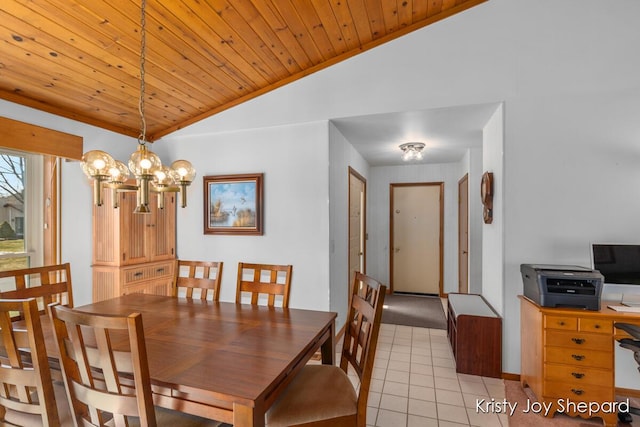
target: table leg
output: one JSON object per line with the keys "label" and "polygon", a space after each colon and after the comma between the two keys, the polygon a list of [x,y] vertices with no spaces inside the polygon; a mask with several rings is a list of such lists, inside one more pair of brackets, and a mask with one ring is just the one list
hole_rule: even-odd
{"label": "table leg", "polygon": [[330,329],[328,338],[321,346],[322,363],[325,364],[331,364],[331,365],[335,364],[335,322],[332,322]]}
{"label": "table leg", "polygon": [[251,407],[234,403],[233,408],[233,423],[234,427],[265,427],[265,415],[264,411],[261,411],[256,408]]}

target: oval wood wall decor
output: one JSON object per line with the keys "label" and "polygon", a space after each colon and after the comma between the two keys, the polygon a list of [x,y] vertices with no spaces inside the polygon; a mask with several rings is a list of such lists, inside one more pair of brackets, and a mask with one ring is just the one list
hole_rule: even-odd
{"label": "oval wood wall decor", "polygon": [[485,224],[491,224],[493,219],[493,172],[485,172],[482,177],[481,184],[481,200],[483,204],[483,219]]}

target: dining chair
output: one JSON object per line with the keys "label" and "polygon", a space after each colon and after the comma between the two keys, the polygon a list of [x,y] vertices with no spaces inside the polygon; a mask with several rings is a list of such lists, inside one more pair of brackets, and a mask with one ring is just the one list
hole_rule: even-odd
{"label": "dining chair", "polygon": [[[143,329],[142,317],[138,312],[126,316],[106,315],[83,312],[59,305],[51,305],[50,315],[60,354],[60,362],[68,399],[71,403],[74,426],[104,426],[110,419],[115,427],[128,426],[128,417],[138,417],[141,426],[156,427],[156,420],[151,391],[151,387]],[[114,348],[116,343],[124,348]]]}
{"label": "dining chair", "polygon": [[[267,413],[266,421],[267,427],[297,426],[352,426],[365,427],[368,398],[386,287],[366,275],[356,272],[346,325],[339,367],[332,365],[308,364],[296,375]],[[348,375],[353,372],[358,376],[360,383],[357,392]]]}
{"label": "dining chair", "polygon": [[223,262],[190,261],[188,260],[177,260],[176,264],[174,285],[172,291],[173,296],[177,297],[181,295],[180,288],[185,288],[184,294],[186,298],[193,298],[194,290],[199,289],[199,298],[204,301],[211,295],[213,301],[219,301],[221,281],[223,268]]}
{"label": "dining chair", "polygon": [[158,425],[212,427],[220,426],[219,422],[165,408],[154,408],[141,313],[133,313],[127,316],[106,315],[79,311],[56,304],[51,304],[49,312],[60,354],[61,365],[67,398],[71,404],[73,423],[77,427],[100,426],[118,427],[125,426],[154,427]]}
{"label": "dining chair", "polygon": [[[53,384],[46,352],[45,343],[36,300],[31,298],[25,299],[0,300],[0,332],[2,339],[0,346],[1,361],[0,372],[0,420],[13,425],[30,426],[42,425],[51,427],[69,425],[71,421],[69,406],[62,383]],[[17,312],[23,320],[19,325],[11,321]]]}
{"label": "dining chair", "polygon": [[20,299],[35,298],[38,305],[38,309],[41,315],[46,314],[48,304],[56,302],[73,308],[72,282],[69,262],[64,264],[52,265],[5,271],[0,272],[0,289],[8,289],[0,292],[0,299]]}
{"label": "dining chair", "polygon": [[260,295],[267,295],[267,305],[274,308],[276,299],[281,299],[283,308],[288,308],[289,304],[289,298],[292,273],[292,265],[286,265],[254,264],[239,262],[238,269],[236,295],[236,303],[241,303],[243,291],[251,294],[251,304],[258,305]]}

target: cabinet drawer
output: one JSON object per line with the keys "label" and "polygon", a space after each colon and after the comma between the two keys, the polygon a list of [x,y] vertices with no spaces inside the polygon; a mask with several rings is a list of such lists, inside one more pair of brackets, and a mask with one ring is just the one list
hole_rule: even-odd
{"label": "cabinet drawer", "polygon": [[610,402],[614,400],[614,391],[613,387],[583,384],[549,381],[545,381],[544,386],[544,397],[561,398],[566,402],[568,398],[572,401],[597,402],[607,401]]}
{"label": "cabinet drawer", "polygon": [[613,341],[610,335],[591,333],[583,333],[576,331],[561,331],[554,330],[545,332],[545,345],[552,346],[563,346],[572,349],[591,349],[605,351],[612,351]]}
{"label": "cabinet drawer", "polygon": [[172,275],[172,262],[168,262],[166,263],[162,263],[151,265],[142,266],[135,268],[130,268],[123,271],[124,277],[124,286],[130,285],[141,281],[158,278],[169,277]]}
{"label": "cabinet drawer", "polygon": [[613,355],[611,351],[600,351],[585,349],[572,349],[564,347],[557,347],[547,346],[544,350],[544,362],[562,364],[576,366],[585,366],[613,370]]}
{"label": "cabinet drawer", "polygon": [[577,330],[578,319],[576,317],[548,315],[544,317],[544,327],[548,329],[574,330]]}
{"label": "cabinet drawer", "polygon": [[546,380],[553,382],[561,382],[581,386],[582,384],[595,385],[614,384],[614,376],[612,370],[595,368],[584,366],[573,366],[553,364],[544,364],[544,376]]}
{"label": "cabinet drawer", "polygon": [[158,295],[163,295],[167,296],[170,295],[171,285],[171,281],[165,280],[154,280],[147,282],[142,282],[134,285],[130,285],[123,288],[123,295],[138,293]]}
{"label": "cabinet drawer", "polygon": [[610,337],[613,331],[613,322],[610,320],[605,320],[593,318],[580,318],[578,321],[578,330],[584,332],[591,332],[595,333],[606,334]]}

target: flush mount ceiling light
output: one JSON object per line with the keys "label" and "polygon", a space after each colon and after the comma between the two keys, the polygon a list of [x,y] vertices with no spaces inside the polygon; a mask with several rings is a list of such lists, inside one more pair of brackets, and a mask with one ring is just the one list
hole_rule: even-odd
{"label": "flush mount ceiling light", "polygon": [[425,143],[415,142],[410,142],[399,145],[399,147],[403,152],[402,158],[404,161],[417,160],[422,160],[423,156],[422,152],[425,147]]}
{"label": "flush mount ceiling light", "polygon": [[[158,156],[147,148],[146,144],[145,95],[145,57],[146,43],[145,16],[146,0],[141,1],[141,28],[140,87],[139,110],[141,122],[141,130],[138,140],[138,148],[131,156],[127,165],[115,159],[106,152],[99,150],[90,151],[84,154],[82,160],[82,168],[84,172],[94,182],[94,203],[98,206],[102,206],[102,199],[101,192],[103,184],[114,192],[121,191],[137,191],[137,204],[134,213],[150,213],[149,202],[149,191],[158,192],[158,208],[164,208],[164,192],[181,192],[181,206],[186,208],[186,188],[195,179],[195,171],[190,162],[183,160],[174,161],[170,167],[163,166]],[[136,179],[136,185],[125,184],[131,171]],[[118,207],[117,202],[118,198],[114,196],[114,208]]]}

